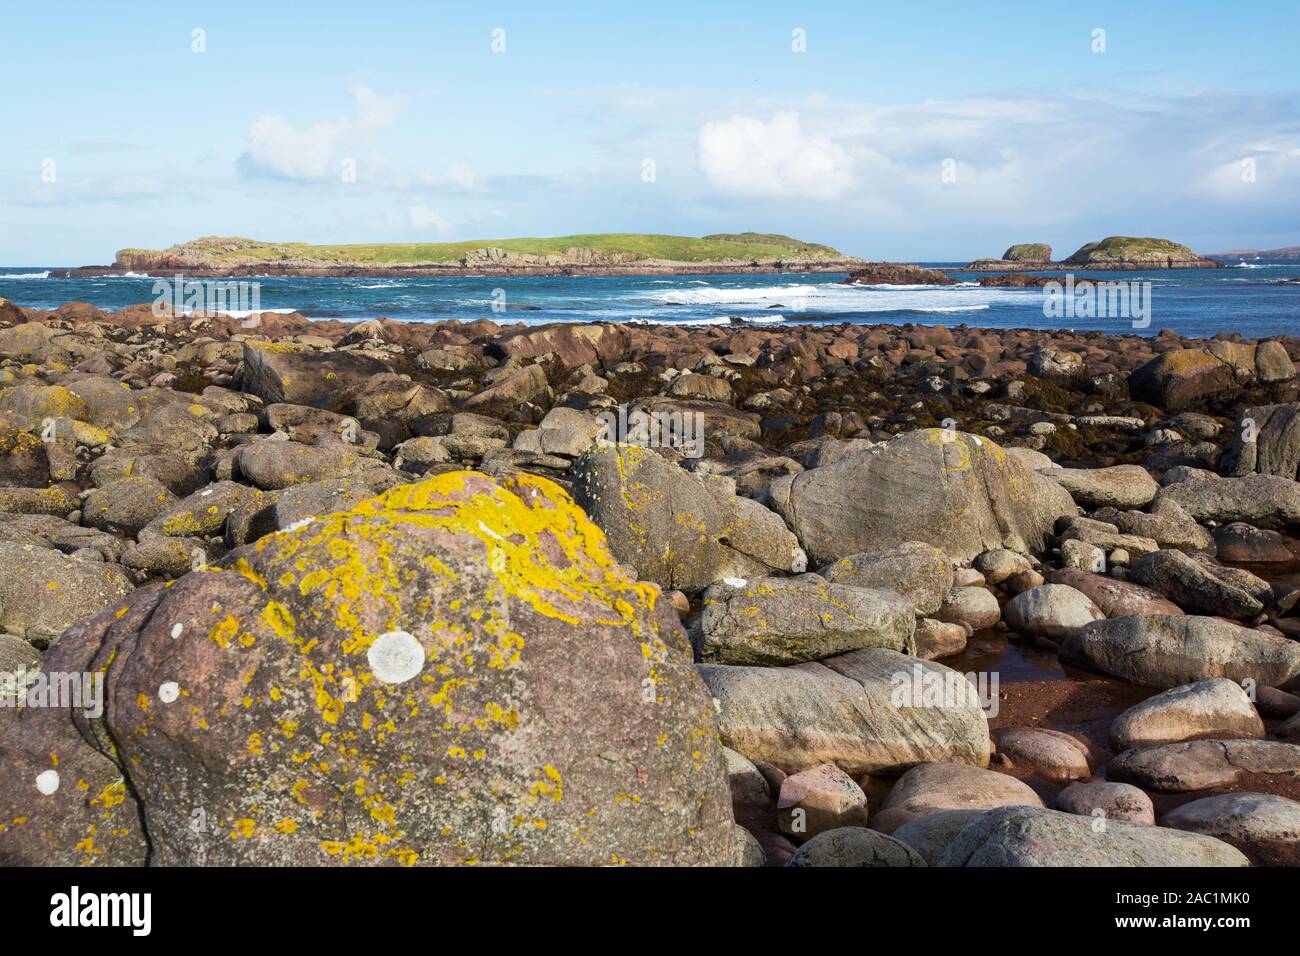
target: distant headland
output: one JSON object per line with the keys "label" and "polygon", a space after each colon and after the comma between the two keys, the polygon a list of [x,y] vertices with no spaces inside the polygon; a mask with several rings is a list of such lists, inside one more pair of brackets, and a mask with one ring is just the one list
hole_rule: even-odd
{"label": "distant headland", "polygon": [[665,275],[727,273],[846,272],[865,264],[863,259],[844,255],[830,246],[805,242],[778,234],[743,232],[692,237],[636,233],[575,235],[547,238],[525,238],[436,243],[398,243],[315,245],[295,242],[274,243],[236,237],[204,237],[159,250],[121,249],[113,264],[55,271],[58,275],[76,277],[133,272],[161,276],[181,274],[198,278],[258,275],[318,276],[597,275]]}

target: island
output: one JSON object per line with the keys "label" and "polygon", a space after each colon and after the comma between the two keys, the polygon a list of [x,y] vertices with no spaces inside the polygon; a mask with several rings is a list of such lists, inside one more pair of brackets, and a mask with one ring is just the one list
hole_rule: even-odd
{"label": "island", "polygon": [[1234,260],[1251,259],[1290,264],[1300,260],[1300,246],[1289,246],[1269,249],[1255,248],[1239,249],[1210,254],[1210,257],[1219,260]]}
{"label": "island", "polygon": [[1044,243],[1026,243],[1011,246],[1001,258],[976,260],[966,267],[966,271],[985,272],[1083,270],[1089,269],[1115,271],[1192,268],[1220,268],[1223,264],[1215,259],[1197,254],[1185,245],[1167,239],[1146,237],[1111,236],[1096,242],[1086,243],[1062,262],[1051,262],[1051,246]]}
{"label": "island", "polygon": [[182,274],[197,278],[261,275],[316,276],[589,275],[659,275],[737,273],[849,272],[865,263],[826,245],[806,242],[779,234],[744,232],[691,237],[636,233],[575,235],[546,238],[523,238],[436,243],[395,243],[316,245],[296,242],[267,242],[237,237],[205,237],[158,250],[128,248],[118,251],[114,264],[53,271],[52,275],[74,277],[135,273],[163,276]]}

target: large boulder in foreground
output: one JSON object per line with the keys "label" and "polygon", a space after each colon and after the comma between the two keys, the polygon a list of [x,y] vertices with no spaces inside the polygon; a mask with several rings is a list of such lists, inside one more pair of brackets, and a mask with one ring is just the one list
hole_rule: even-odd
{"label": "large boulder in foreground", "polygon": [[[529,475],[498,483],[479,473],[454,472],[414,485],[402,485],[355,507],[261,539],[228,555],[223,564],[136,595],[69,631],[44,663],[49,669],[106,671],[108,695],[105,717],[78,734],[64,711],[61,735],[41,729],[1,735],[3,764],[18,780],[31,781],[54,759],[84,760],[84,739],[100,740],[97,783],[112,772],[112,742],[130,785],[109,795],[145,821],[155,865],[559,863],[726,864],[732,839],[730,799],[714,714],[673,609],[654,586],[631,579],[609,554],[602,536],[558,486]],[[43,864],[79,858],[68,833],[103,824],[77,785],[78,769],[66,775],[57,802],[26,786],[14,805],[0,805],[4,818],[27,817],[33,825],[0,834],[0,857]],[[202,808],[205,827],[193,828],[194,808]]]}
{"label": "large boulder in foreground", "polygon": [[606,534],[610,548],[620,561],[633,567],[641,578],[666,587],[694,593],[723,578],[761,577],[775,571],[800,573],[807,569],[807,557],[780,518],[753,500],[734,495],[725,480],[698,477],[642,446],[601,443],[578,459],[572,469],[574,499]]}
{"label": "large boulder in foreground", "polygon": [[1057,652],[1065,662],[1162,690],[1213,677],[1222,677],[1239,683],[1249,678],[1264,686],[1279,687],[1300,673],[1300,643],[1216,618],[1188,615],[1139,615],[1091,622],[1066,638]]}
{"label": "large boulder in foreground", "polygon": [[991,749],[986,718],[972,686],[962,674],[936,663],[916,659],[885,649],[866,649],[788,668],[700,664],[700,673],[717,703],[722,742],[751,760],[769,763],[791,773],[829,762],[853,776],[866,773],[900,774],[920,763],[948,762],[987,766]]}
{"label": "large boulder in foreground", "polygon": [[1249,865],[1247,858],[1235,848],[1215,838],[1175,830],[1112,820],[1105,821],[1104,827],[1097,827],[1093,818],[1034,807],[1006,807],[989,811],[961,829],[939,860],[939,866],[994,866],[1031,867],[1067,866],[1110,867],[1192,866],[1236,867]]}
{"label": "large boulder in foreground", "polygon": [[969,558],[1000,547],[1024,553],[1044,549],[1058,517],[1078,513],[1070,493],[1052,480],[1038,475],[989,439],[955,431],[926,429],[908,433],[866,450],[847,455],[832,464],[776,479],[769,490],[772,507],[784,518],[814,562],[822,565],[849,555],[919,540],[941,549],[952,558]]}

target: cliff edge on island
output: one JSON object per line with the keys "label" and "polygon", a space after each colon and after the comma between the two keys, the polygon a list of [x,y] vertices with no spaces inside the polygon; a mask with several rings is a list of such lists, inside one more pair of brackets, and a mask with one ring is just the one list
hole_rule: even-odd
{"label": "cliff edge on island", "polygon": [[631,275],[793,272],[846,272],[863,264],[861,259],[845,255],[827,245],[806,242],[777,234],[749,232],[691,237],[648,234],[598,234],[439,243],[397,243],[318,245],[294,242],[274,243],[236,237],[206,237],[175,245],[163,250],[120,249],[113,265],[60,270],[60,274],[77,276],[132,272],[159,275],[183,274],[200,278],[251,275],[326,276],[419,275]]}

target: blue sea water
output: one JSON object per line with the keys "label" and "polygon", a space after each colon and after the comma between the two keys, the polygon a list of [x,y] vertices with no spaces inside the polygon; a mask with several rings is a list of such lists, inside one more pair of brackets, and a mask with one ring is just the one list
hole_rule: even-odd
{"label": "blue sea water", "polygon": [[[962,263],[927,263],[960,281],[957,286],[848,286],[836,274],[726,275],[662,277],[498,277],[324,278],[248,277],[260,283],[260,307],[264,310],[298,311],[310,318],[360,319],[379,316],[411,321],[488,318],[501,322],[630,321],[676,324],[726,324],[737,318],[763,324],[818,322],[958,324],[991,328],[1059,328],[1153,335],[1165,327],[1194,338],[1238,331],[1249,338],[1300,333],[1300,284],[1280,284],[1280,280],[1300,278],[1300,264],[1243,262],[1221,269],[1076,274],[1075,281],[1151,282],[1150,324],[1141,327],[1127,317],[1057,318],[1045,314],[1042,289],[979,288],[972,273],[958,271]],[[154,278],[139,276],[64,279],[50,277],[45,267],[0,267],[0,296],[23,306],[53,308],[70,301],[87,302],[106,310],[155,301]]]}

